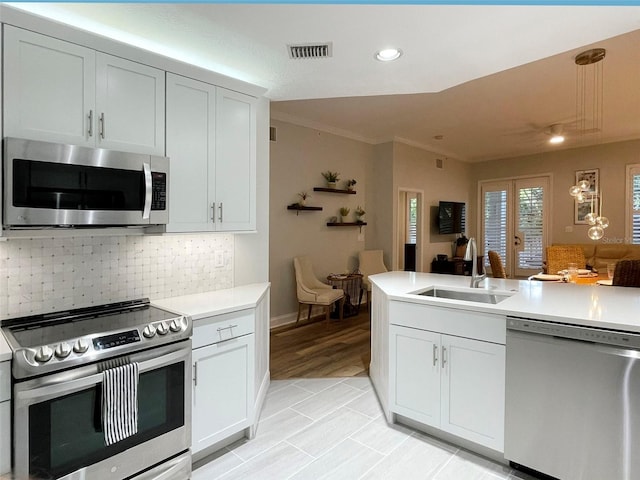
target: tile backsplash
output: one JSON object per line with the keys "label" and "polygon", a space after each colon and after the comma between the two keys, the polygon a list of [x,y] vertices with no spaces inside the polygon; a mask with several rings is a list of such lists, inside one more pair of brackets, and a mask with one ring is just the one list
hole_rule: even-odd
{"label": "tile backsplash", "polygon": [[[230,234],[190,234],[186,235],[106,236],[85,236],[62,238],[9,239],[0,243],[0,317],[5,318],[145,297],[156,299],[233,287],[234,237]],[[224,266],[215,268],[215,252],[224,252]]]}

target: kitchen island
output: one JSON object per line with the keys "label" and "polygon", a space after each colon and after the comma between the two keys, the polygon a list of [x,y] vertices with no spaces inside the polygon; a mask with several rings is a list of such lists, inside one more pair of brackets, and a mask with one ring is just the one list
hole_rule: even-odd
{"label": "kitchen island", "polygon": [[[508,368],[507,327],[508,317],[540,320],[558,325],[573,325],[613,331],[640,333],[640,290],[631,288],[488,278],[480,283],[480,288],[469,289],[469,277],[406,272],[389,272],[372,276],[372,349],[370,375],[387,420],[392,423],[400,422],[505,463],[505,372]],[[437,294],[452,298],[434,297],[434,286]],[[475,301],[469,301],[470,295],[479,295]]]}

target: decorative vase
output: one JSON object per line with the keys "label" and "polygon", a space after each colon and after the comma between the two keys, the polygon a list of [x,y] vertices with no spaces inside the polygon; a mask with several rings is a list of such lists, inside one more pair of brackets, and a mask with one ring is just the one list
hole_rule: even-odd
{"label": "decorative vase", "polygon": [[335,181],[333,182],[327,182],[327,188],[334,189],[336,188],[336,183]]}
{"label": "decorative vase", "polygon": [[299,206],[305,206],[306,204],[306,199],[304,198],[300,198],[299,203],[298,201]]}

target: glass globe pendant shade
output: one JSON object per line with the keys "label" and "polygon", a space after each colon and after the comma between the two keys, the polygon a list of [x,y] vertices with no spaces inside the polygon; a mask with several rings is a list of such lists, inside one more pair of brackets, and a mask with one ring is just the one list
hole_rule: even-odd
{"label": "glass globe pendant shade", "polygon": [[575,197],[577,202],[581,204],[585,202],[586,200],[585,195],[581,192]]}
{"label": "glass globe pendant shade", "polygon": [[570,187],[569,191],[570,195],[575,197],[576,196],[582,192],[580,191],[582,191],[580,187],[576,185],[575,185],[571,187]]}
{"label": "glass globe pendant shade", "polygon": [[598,240],[602,238],[604,234],[604,230],[602,227],[598,226],[592,226],[588,231],[588,237],[592,240]]}
{"label": "glass globe pendant shade", "polygon": [[609,226],[609,220],[608,218],[603,216],[600,216],[596,218],[596,224],[602,228],[605,229]]}
{"label": "glass globe pendant shade", "polygon": [[577,185],[582,191],[585,191],[589,189],[590,183],[588,180],[584,179],[582,180],[580,180]]}
{"label": "glass globe pendant shade", "polygon": [[596,225],[596,215],[592,212],[585,215],[584,220],[590,225]]}

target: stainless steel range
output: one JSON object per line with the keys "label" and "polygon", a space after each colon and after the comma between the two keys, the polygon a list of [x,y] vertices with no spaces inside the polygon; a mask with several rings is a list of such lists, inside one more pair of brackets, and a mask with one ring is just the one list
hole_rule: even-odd
{"label": "stainless steel range", "polygon": [[[126,302],[2,321],[2,330],[13,352],[13,465],[15,478],[110,479],[187,479],[191,471],[190,445],[191,435],[191,343],[192,321],[188,317],[151,306],[147,298]],[[114,441],[106,432],[114,427],[121,430],[123,420],[134,423],[133,433],[122,434]],[[125,399],[135,406],[123,414],[118,405],[112,407],[110,402],[120,402]],[[113,385],[111,378],[127,378],[127,382]]]}

